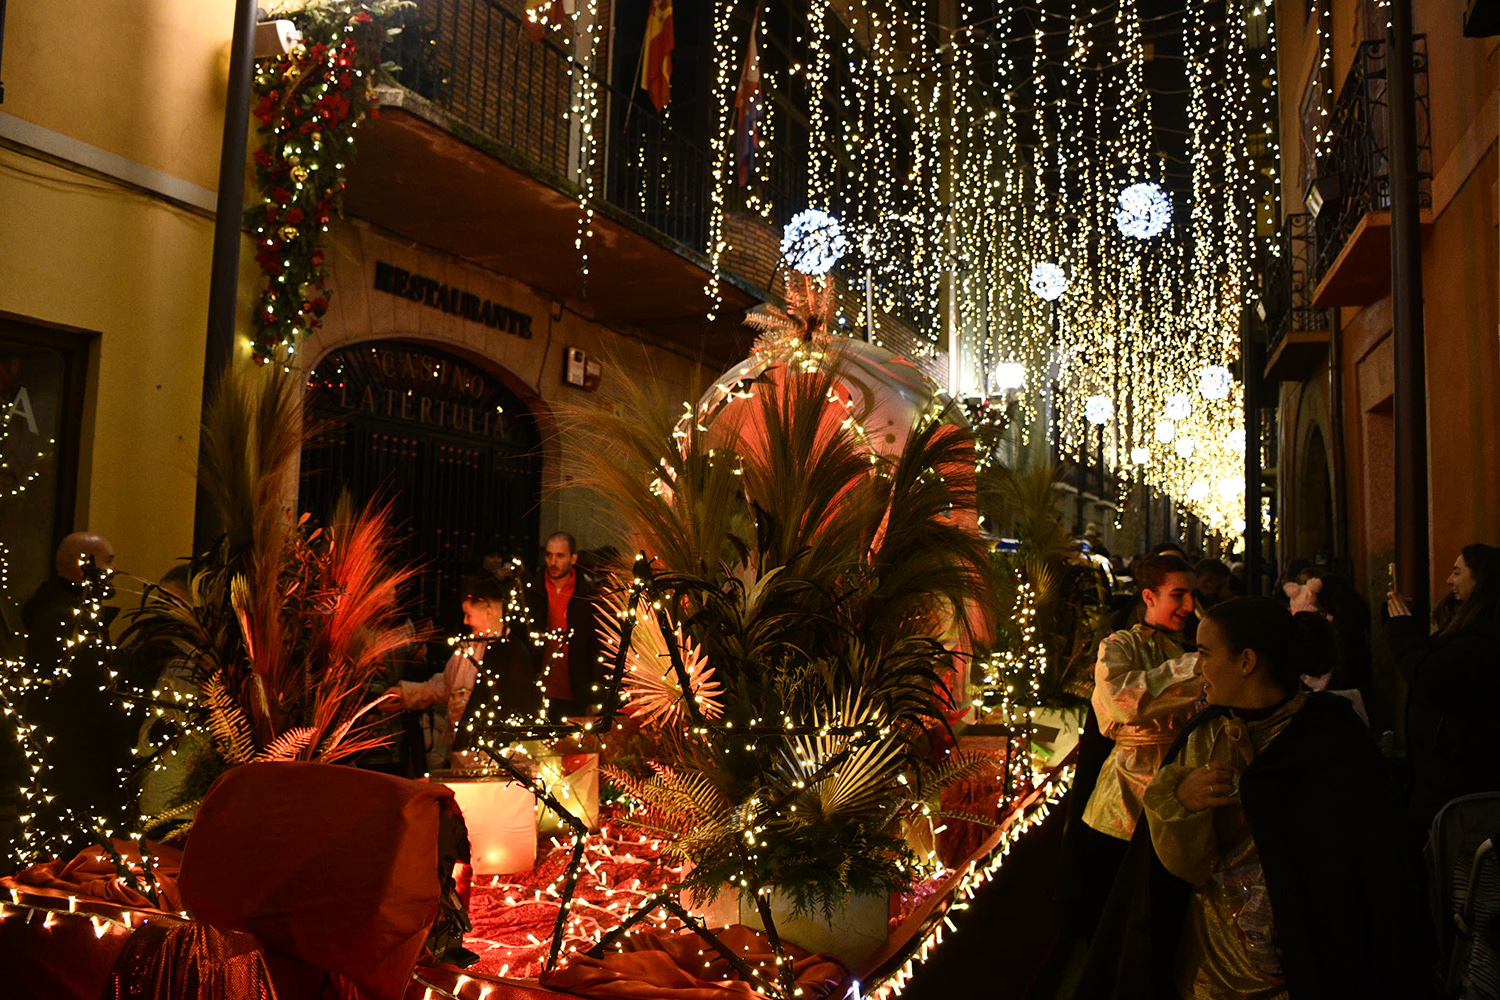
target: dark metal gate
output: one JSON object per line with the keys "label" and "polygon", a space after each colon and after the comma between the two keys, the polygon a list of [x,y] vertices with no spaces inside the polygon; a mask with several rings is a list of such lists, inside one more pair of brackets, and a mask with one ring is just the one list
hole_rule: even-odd
{"label": "dark metal gate", "polygon": [[391,500],[403,557],[423,567],[417,584],[409,594],[412,615],[452,632],[461,621],[458,591],[462,575],[479,571],[486,554],[516,555],[530,563],[538,546],[540,471],[539,433],[529,409],[495,377],[466,361],[424,345],[380,340],[336,351],[319,363],[309,381],[308,414],[327,423],[327,430],[303,455],[300,509],[325,520],[346,488],[360,504],[376,496]]}

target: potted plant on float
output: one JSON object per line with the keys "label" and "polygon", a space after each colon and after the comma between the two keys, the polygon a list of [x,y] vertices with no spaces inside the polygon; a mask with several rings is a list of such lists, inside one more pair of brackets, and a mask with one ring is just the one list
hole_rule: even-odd
{"label": "potted plant on float", "polygon": [[[577,470],[619,515],[652,565],[652,577],[636,616],[624,683],[625,705],[650,728],[659,751],[646,772],[611,772],[636,807],[627,818],[664,836],[668,853],[691,864],[682,887],[701,906],[730,887],[738,892],[743,920],[788,929],[790,939],[858,961],[885,939],[889,894],[910,887],[926,870],[903,836],[901,818],[932,811],[931,796],[941,785],[977,771],[985,759],[956,753],[949,722],[958,712],[953,693],[966,668],[962,655],[988,634],[991,604],[988,553],[975,528],[972,438],[956,409],[936,393],[890,435],[896,447],[875,449],[870,401],[851,391],[863,369],[904,362],[871,345],[823,336],[794,313],[779,335],[763,338],[750,362],[725,377],[688,416],[641,389],[618,411],[582,412],[591,466]],[[819,925],[839,927],[842,913],[861,910],[875,918],[841,942],[797,940]],[[810,294],[802,296],[802,317],[822,309]]]}

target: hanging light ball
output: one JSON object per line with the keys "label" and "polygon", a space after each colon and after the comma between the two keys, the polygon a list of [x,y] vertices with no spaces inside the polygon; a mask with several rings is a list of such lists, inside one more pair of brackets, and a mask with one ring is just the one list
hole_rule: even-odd
{"label": "hanging light ball", "polygon": [[1045,301],[1054,301],[1061,297],[1068,285],[1066,274],[1058,264],[1051,262],[1040,262],[1035,265],[1030,273],[1029,286],[1031,291]]}
{"label": "hanging light ball", "polygon": [[1244,493],[1244,480],[1236,477],[1225,477],[1220,481],[1219,488],[1220,496],[1226,501],[1231,502]]}
{"label": "hanging light ball", "polygon": [[1191,403],[1186,393],[1175,393],[1167,398],[1164,408],[1164,412],[1169,419],[1176,421],[1180,421],[1186,418],[1191,412]]}
{"label": "hanging light ball", "polygon": [[1246,442],[1246,435],[1243,427],[1236,427],[1230,431],[1227,440],[1227,444],[1230,449],[1235,452],[1244,453]]}
{"label": "hanging light ball", "polygon": [[1236,518],[1233,522],[1232,526],[1233,530],[1236,535],[1243,535],[1246,529],[1246,521],[1242,518]]}
{"label": "hanging light ball", "polygon": [[1187,493],[1188,498],[1195,502],[1202,502],[1208,497],[1209,491],[1209,484],[1204,479],[1197,479],[1189,487]]}
{"label": "hanging light ball", "polygon": [[1114,406],[1112,400],[1107,396],[1101,394],[1089,397],[1085,403],[1085,416],[1088,422],[1096,426],[1102,425],[1110,420],[1114,414]]}
{"label": "hanging light ball", "polygon": [[794,216],[784,229],[780,249],[783,260],[796,271],[813,276],[823,275],[830,271],[849,247],[837,218],[819,209],[807,209]]}
{"label": "hanging light ball", "polygon": [[1192,437],[1184,436],[1177,439],[1174,446],[1176,454],[1184,459],[1192,457],[1196,449],[1196,444]]}
{"label": "hanging light ball", "polygon": [[996,365],[993,375],[994,383],[999,390],[1014,390],[1023,388],[1026,383],[1026,369],[1024,364],[1017,362],[1001,362]]}
{"label": "hanging light ball", "polygon": [[1118,195],[1118,206],[1114,214],[1116,223],[1123,235],[1143,240],[1153,238],[1165,229],[1171,218],[1171,201],[1160,185],[1153,182],[1140,182],[1127,187]]}
{"label": "hanging light ball", "polygon": [[1150,459],[1150,449],[1138,446],[1131,449],[1130,454],[1131,463],[1135,465],[1144,465],[1148,463]]}
{"label": "hanging light ball", "polygon": [[1164,444],[1171,443],[1176,435],[1176,426],[1174,421],[1164,419],[1157,422],[1155,426],[1154,433],[1155,439],[1159,442]]}
{"label": "hanging light ball", "polygon": [[1225,399],[1230,393],[1232,382],[1232,376],[1228,368],[1222,365],[1207,365],[1200,371],[1198,383],[1199,392],[1204,398],[1215,401]]}

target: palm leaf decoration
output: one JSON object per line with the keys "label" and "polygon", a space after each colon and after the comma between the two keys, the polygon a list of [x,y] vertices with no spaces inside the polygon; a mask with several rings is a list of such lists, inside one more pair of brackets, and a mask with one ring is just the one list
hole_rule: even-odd
{"label": "palm leaf decoration", "polygon": [[[723,691],[700,648],[678,624],[669,636],[665,635],[649,601],[642,600],[636,610],[637,623],[632,631],[622,689],[625,708],[647,725],[658,724],[677,725],[691,717],[690,700],[702,718],[715,719],[722,715],[721,695]],[[603,662],[613,662],[620,648],[625,597],[622,593],[606,597],[606,605],[611,612],[600,616],[599,633]],[[673,647],[689,679],[689,690],[684,691],[673,663],[669,644]]]}
{"label": "palm leaf decoration", "polygon": [[374,705],[368,696],[392,651],[421,638],[398,620],[399,594],[414,572],[391,561],[394,531],[388,506],[374,503],[357,510],[345,496],[321,528],[312,528],[309,516],[296,517],[285,505],[285,489],[294,482],[303,444],[322,429],[302,423],[299,381],[266,368],[238,369],[225,376],[206,415],[200,476],[225,531],[215,546],[192,560],[188,600],[153,599],[134,612],[120,645],[171,658],[184,666],[198,694],[186,726],[211,733],[213,754],[193,758],[196,767],[170,808],[151,822],[156,826],[175,820],[182,829],[190,822],[190,807],[219,771],[251,761],[315,760],[334,763],[381,744],[362,722]]}
{"label": "palm leaf decoration", "polygon": [[[652,774],[614,776],[648,825],[675,833],[674,850],[693,862],[690,886],[706,895],[725,881],[785,887],[801,902],[828,902],[843,892],[907,884],[917,870],[896,829],[897,817],[922,808],[939,765],[932,749],[954,706],[949,681],[964,655],[993,631],[990,562],[976,527],[972,437],[957,410],[938,406],[906,430],[904,449],[894,456],[875,453],[842,404],[837,342],[801,320],[821,299],[808,298],[783,314],[767,309],[757,325],[770,333],[756,349],[789,359],[726,389],[730,402],[715,416],[676,406],[622,375],[627,397],[619,411],[579,410],[589,465],[570,470],[617,513],[654,567],[649,614],[639,615],[626,683],[655,710],[644,720],[662,735],[672,767]],[[658,663],[674,643],[693,676],[715,681],[718,737],[691,721],[678,677]],[[816,728],[818,734],[737,739],[742,728]]]}

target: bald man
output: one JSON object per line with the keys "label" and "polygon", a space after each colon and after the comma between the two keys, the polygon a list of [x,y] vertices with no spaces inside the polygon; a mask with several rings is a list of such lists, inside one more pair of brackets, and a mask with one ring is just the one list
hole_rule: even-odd
{"label": "bald man", "polygon": [[55,557],[55,577],[42,583],[22,608],[22,620],[27,632],[26,661],[35,676],[48,677],[56,674],[66,641],[73,634],[76,610],[81,603],[85,564],[90,560],[109,577],[114,573],[115,551],[109,540],[96,533],[84,531],[70,534],[60,544]]}

